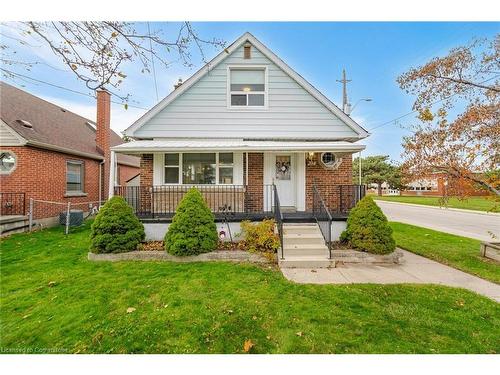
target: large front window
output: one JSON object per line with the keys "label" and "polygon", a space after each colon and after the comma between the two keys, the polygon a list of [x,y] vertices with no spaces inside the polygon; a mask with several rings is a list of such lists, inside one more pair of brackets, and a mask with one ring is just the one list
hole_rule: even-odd
{"label": "large front window", "polygon": [[229,70],[230,76],[230,107],[265,107],[265,102],[266,88],[265,69],[263,68],[258,69],[240,68],[232,68]]}
{"label": "large front window", "polygon": [[232,184],[234,179],[233,160],[233,153],[167,153],[164,158],[164,183],[169,184],[205,184],[209,185],[214,184]]}

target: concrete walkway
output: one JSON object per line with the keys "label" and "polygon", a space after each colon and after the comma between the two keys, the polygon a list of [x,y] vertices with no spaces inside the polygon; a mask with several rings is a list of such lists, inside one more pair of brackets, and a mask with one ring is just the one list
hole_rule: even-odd
{"label": "concrete walkway", "polygon": [[490,232],[500,238],[500,215],[496,214],[477,213],[473,211],[459,210],[453,210],[437,207],[401,203],[397,202],[389,202],[377,200],[376,202],[390,221],[396,221],[432,229],[444,232],[477,239],[484,241],[491,241],[492,237]]}
{"label": "concrete walkway", "polygon": [[329,269],[303,269],[293,268],[280,270],[287,279],[297,283],[328,284],[372,283],[381,284],[414,283],[437,284],[467,289],[500,302],[500,285],[488,281],[415,254],[402,250],[404,254],[403,263],[399,265],[346,265]]}

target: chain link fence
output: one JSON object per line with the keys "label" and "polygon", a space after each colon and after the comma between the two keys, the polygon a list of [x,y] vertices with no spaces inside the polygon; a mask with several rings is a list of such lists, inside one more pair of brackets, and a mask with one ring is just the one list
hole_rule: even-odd
{"label": "chain link fence", "polygon": [[60,202],[41,200],[30,198],[28,205],[28,209],[29,231],[40,230],[45,228],[59,225],[64,226],[65,234],[69,234],[70,228],[82,225],[85,219],[95,216],[105,201],[70,202]]}

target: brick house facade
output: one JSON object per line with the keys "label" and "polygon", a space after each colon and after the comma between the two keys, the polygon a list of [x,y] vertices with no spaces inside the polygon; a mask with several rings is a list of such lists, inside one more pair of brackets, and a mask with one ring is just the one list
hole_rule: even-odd
{"label": "brick house facade", "polygon": [[[60,204],[39,202],[35,207],[34,219],[52,217],[64,210],[65,205],[70,201],[75,209],[89,210],[89,204],[95,206],[106,199],[108,195],[110,160],[110,147],[122,143],[121,137],[110,129],[110,94],[104,91],[97,92],[97,119],[96,123],[5,83],[1,83],[0,90],[1,97],[0,144],[1,161],[0,180],[0,216],[27,214],[30,198],[40,201],[55,202]],[[139,158],[123,155],[117,159],[117,182],[124,184],[139,173]],[[68,190],[75,177],[79,188]],[[67,172],[72,165],[78,173]]]}

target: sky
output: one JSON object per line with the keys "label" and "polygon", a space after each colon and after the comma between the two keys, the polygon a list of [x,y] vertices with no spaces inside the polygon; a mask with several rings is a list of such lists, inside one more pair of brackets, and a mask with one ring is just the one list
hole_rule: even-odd
{"label": "sky", "polygon": [[[352,105],[357,104],[351,116],[372,134],[361,142],[367,145],[364,155],[389,155],[393,161],[400,161],[402,152],[401,141],[403,136],[409,134],[407,127],[416,121],[413,114],[396,121],[391,121],[411,111],[414,98],[398,88],[396,78],[409,69],[423,64],[435,56],[445,55],[451,48],[468,43],[474,38],[491,38],[500,32],[500,23],[432,22],[393,23],[371,22],[297,22],[238,22],[234,23],[210,22],[202,23],[196,22],[192,25],[203,39],[219,38],[230,44],[246,31],[250,32],[319,90],[341,108],[342,102],[342,85],[335,80],[341,79],[342,69],[346,70],[348,79],[352,80],[348,85],[348,95]],[[7,81],[29,92],[95,121],[95,100],[89,96],[85,85],[68,72],[53,53],[40,43],[33,43],[29,46],[15,45],[19,56],[30,61],[42,61],[28,72],[18,66],[8,67],[29,77],[79,92],[83,95],[27,79]],[[124,130],[157,102],[153,74],[141,73],[139,64],[128,64],[124,70],[127,75],[120,92],[131,94],[131,101],[127,110],[121,104],[112,104],[112,128],[118,132]],[[201,57],[193,49],[192,68],[173,63],[168,69],[156,65],[156,78],[160,100],[170,92],[179,78],[185,80],[203,65]],[[161,30],[168,36],[180,25],[173,23],[150,23],[151,30]],[[2,25],[2,43],[9,42],[8,36],[14,32],[12,26]],[[204,51],[207,59],[214,57],[219,51],[208,46]],[[358,101],[364,98],[371,98],[372,102]]]}

